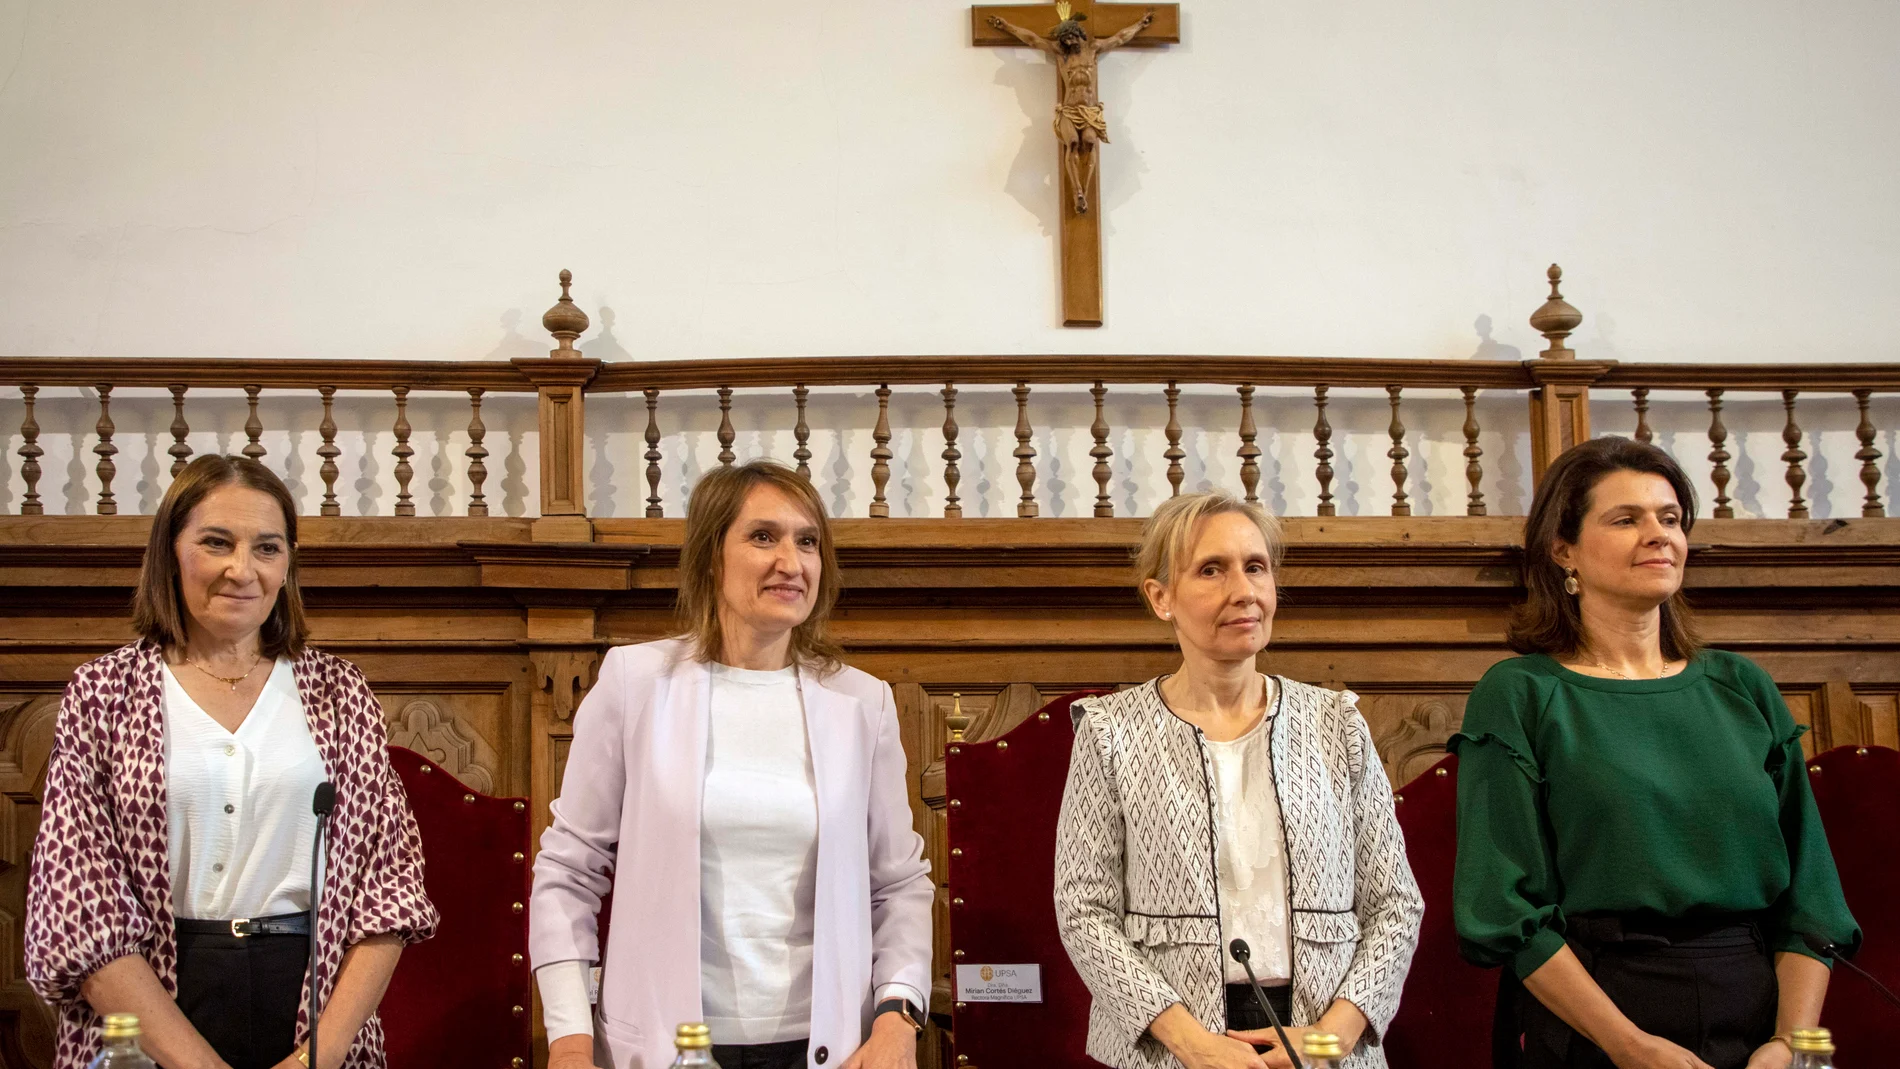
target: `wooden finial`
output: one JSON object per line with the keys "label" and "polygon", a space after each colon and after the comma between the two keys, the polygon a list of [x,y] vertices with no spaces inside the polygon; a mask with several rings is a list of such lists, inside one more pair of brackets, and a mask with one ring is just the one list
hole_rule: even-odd
{"label": "wooden finial", "polygon": [[953,743],[961,743],[972,719],[961,710],[960,693],[953,693],[953,707],[946,719],[946,723],[949,730],[949,740]]}
{"label": "wooden finial", "polygon": [[589,327],[589,318],[574,302],[569,293],[572,276],[569,270],[563,269],[558,276],[562,292],[558,302],[543,315],[543,325],[559,343],[559,347],[551,351],[551,357],[558,359],[580,358],[580,352],[573,348],[573,342]]}
{"label": "wooden finial", "polygon": [[1550,346],[1540,354],[1543,359],[1564,360],[1575,359],[1575,351],[1566,346],[1564,341],[1582,321],[1582,314],[1562,298],[1559,288],[1562,277],[1562,270],[1559,265],[1553,263],[1546,272],[1551,288],[1550,298],[1530,317],[1529,323],[1547,338]]}

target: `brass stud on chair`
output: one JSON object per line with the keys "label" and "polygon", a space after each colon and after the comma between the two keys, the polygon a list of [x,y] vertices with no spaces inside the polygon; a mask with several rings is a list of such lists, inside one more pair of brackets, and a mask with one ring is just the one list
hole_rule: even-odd
{"label": "brass stud on chair", "polygon": [[515,852],[512,856],[512,862],[519,864],[525,862],[525,854],[522,852]]}
{"label": "brass stud on chair", "polygon": [[948,803],[948,807],[953,809],[960,808],[961,804],[960,799],[951,799]]}
{"label": "brass stud on chair", "polygon": [[420,766],[419,770],[421,774],[432,774],[433,770],[432,766],[426,764]]}
{"label": "brass stud on chair", "polygon": [[512,1058],[510,1064],[512,1069],[521,1069],[525,1066],[525,1062],[523,1058],[517,1056]]}
{"label": "brass stud on chair", "polygon": [[1810,774],[1818,775],[1822,773],[1822,767],[1817,764],[1807,766]]}
{"label": "brass stud on chair", "polygon": [[518,1017],[523,1016],[525,1012],[524,1007],[517,1005],[511,1007],[511,1015]]}
{"label": "brass stud on chair", "polygon": [[963,857],[963,852],[962,848],[952,848],[949,855],[953,858]]}
{"label": "brass stud on chair", "polygon": [[1393,799],[1395,805],[1402,805],[1405,801],[1403,794],[1395,794]]}
{"label": "brass stud on chair", "polygon": [[1447,769],[1441,767],[1435,770],[1435,776],[1442,778],[1447,777],[1449,774]]}
{"label": "brass stud on chair", "polygon": [[1005,751],[1009,748],[1007,740],[998,740],[996,747],[999,751]]}
{"label": "brass stud on chair", "polygon": [[1045,712],[1036,714],[1038,721],[1046,722],[1050,720],[1049,714]]}
{"label": "brass stud on chair", "polygon": [[518,801],[514,803],[514,810],[517,812],[524,812],[526,809],[526,803],[522,801]]}
{"label": "brass stud on chair", "polygon": [[513,913],[518,915],[523,913],[525,908],[524,903],[520,902],[516,902],[511,904],[511,910]]}
{"label": "brass stud on chair", "polygon": [[511,955],[511,964],[517,966],[524,964],[524,956],[518,952]]}
{"label": "brass stud on chair", "polygon": [[466,804],[473,804],[477,797],[471,793],[465,793],[463,797],[463,802]]}
{"label": "brass stud on chair", "polygon": [[963,959],[965,955],[965,951],[958,949],[953,951],[953,958],[957,960]]}
{"label": "brass stud on chair", "polygon": [[1856,756],[1866,756],[1869,752],[1866,747],[1860,747],[1856,749]]}
{"label": "brass stud on chair", "polygon": [[954,907],[962,907],[965,901],[960,897],[952,898],[951,905]]}

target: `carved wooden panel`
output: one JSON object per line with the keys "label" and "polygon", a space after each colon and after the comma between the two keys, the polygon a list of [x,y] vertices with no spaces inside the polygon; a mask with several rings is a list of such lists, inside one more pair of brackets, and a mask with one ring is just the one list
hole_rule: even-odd
{"label": "carved wooden panel", "polygon": [[1353,690],[1359,694],[1359,709],[1366,720],[1391,786],[1396,789],[1425,772],[1445,756],[1445,743],[1461,724],[1468,692],[1443,688],[1403,690],[1354,686]]}
{"label": "carved wooden panel", "polygon": [[59,693],[0,692],[0,1065],[42,1067],[51,1065],[55,1023],[52,1014],[26,984],[23,972],[23,934],[27,877],[32,843],[38,826],[46,763],[49,757],[60,698]]}
{"label": "carved wooden panel", "polygon": [[432,697],[399,698],[386,706],[390,744],[416,751],[439,765],[471,790],[484,794],[495,794],[499,756],[495,746],[480,736],[465,717],[453,711],[458,703],[456,698]]}

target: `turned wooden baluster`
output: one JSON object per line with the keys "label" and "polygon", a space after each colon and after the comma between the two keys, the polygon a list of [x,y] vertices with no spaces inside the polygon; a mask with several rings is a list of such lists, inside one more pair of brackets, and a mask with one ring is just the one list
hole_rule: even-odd
{"label": "turned wooden baluster", "polygon": [[1463,429],[1466,442],[1463,454],[1467,459],[1466,475],[1470,489],[1468,495],[1467,516],[1483,516],[1487,514],[1481,486],[1483,474],[1481,459],[1483,452],[1479,444],[1480,426],[1475,413],[1476,387],[1466,386],[1461,388],[1464,400],[1466,417]]}
{"label": "turned wooden baluster", "polygon": [[464,455],[469,459],[469,476],[471,484],[471,494],[468,510],[468,516],[488,516],[489,512],[483,489],[487,473],[484,461],[489,454],[484,445],[486,429],[481,417],[482,398],[485,391],[481,388],[467,388],[471,404],[471,418],[468,428],[470,444]]}
{"label": "turned wooden baluster", "polygon": [[881,385],[875,393],[878,401],[878,416],[873,432],[874,447],[871,452],[874,496],[868,512],[870,516],[876,518],[888,518],[890,514],[885,492],[889,477],[889,461],[894,455],[889,446],[892,437],[888,414],[889,399],[891,392],[887,385]]}
{"label": "turned wooden baluster", "polygon": [[340,448],[335,444],[336,426],[333,416],[333,400],[336,388],[328,385],[317,388],[321,398],[323,415],[319,429],[321,442],[316,452],[321,459],[320,476],[325,488],[319,512],[324,516],[340,516],[340,509],[335,493],[335,484],[339,471],[335,461],[341,454]]}
{"label": "turned wooden baluster", "polygon": [[1781,458],[1788,466],[1786,480],[1791,490],[1791,499],[1788,514],[1789,518],[1808,518],[1810,513],[1807,504],[1802,495],[1802,489],[1806,479],[1806,474],[1802,466],[1807,454],[1800,448],[1801,432],[1795,421],[1795,408],[1798,391],[1790,389],[1782,391],[1786,418],[1782,437],[1787,448]]}
{"label": "turned wooden baluster", "polygon": [[1181,391],[1171,380],[1164,390],[1169,416],[1165,429],[1168,445],[1163,457],[1168,461],[1167,477],[1171,487],[1170,497],[1179,496],[1184,477],[1181,461],[1187,454],[1180,444],[1182,428],[1179,422],[1177,408]]}
{"label": "turned wooden baluster", "polygon": [[116,475],[116,467],[112,458],[118,451],[111,441],[115,428],[109,413],[109,400],[112,386],[108,384],[98,384],[100,416],[95,428],[99,440],[93,451],[100,458],[95,469],[102,485],[97,503],[97,514],[102,515],[114,515],[118,512],[112,488],[112,483]]}
{"label": "turned wooden baluster", "polygon": [[20,388],[24,405],[24,413],[21,429],[22,444],[17,452],[22,459],[21,471],[25,488],[20,515],[42,515],[44,510],[40,496],[37,492],[37,484],[41,475],[41,469],[38,460],[44,453],[44,449],[36,444],[40,429],[35,416],[34,405],[39,386],[24,383]]}
{"label": "turned wooden baluster", "polygon": [[1314,388],[1317,417],[1314,432],[1317,447],[1314,454],[1317,462],[1316,473],[1319,489],[1317,516],[1336,516],[1336,507],[1329,487],[1335,474],[1330,462],[1334,455],[1330,445],[1332,430],[1326,414],[1329,386],[1319,385]]}
{"label": "turned wooden baluster", "polygon": [[406,397],[411,388],[404,386],[392,387],[397,407],[397,417],[393,428],[396,442],[392,453],[398,459],[393,471],[399,488],[394,514],[398,516],[415,516],[415,508],[409,489],[413,472],[409,460],[416,452],[409,444],[409,438],[412,428],[406,416]]}
{"label": "turned wooden baluster", "polygon": [[1636,440],[1646,444],[1653,444],[1653,432],[1647,420],[1649,405],[1648,400],[1649,388],[1638,387],[1631,390],[1637,419],[1637,423],[1634,435]]}
{"label": "turned wooden baluster", "polygon": [[1395,516],[1410,516],[1411,510],[1405,488],[1408,471],[1404,461],[1410,456],[1403,443],[1405,429],[1400,419],[1401,385],[1387,385],[1392,415],[1388,431],[1393,444],[1387,455],[1393,462],[1391,473],[1395,486],[1394,500],[1391,514]]}
{"label": "turned wooden baluster", "polygon": [[174,402],[174,419],[169,428],[173,441],[167,452],[173,459],[170,471],[171,477],[176,478],[188,463],[192,452],[187,442],[189,427],[184,414],[184,399],[189,386],[182,384],[173,384],[168,387]]}
{"label": "turned wooden baluster", "polygon": [[662,457],[659,447],[661,435],[657,422],[657,404],[660,392],[657,388],[645,388],[643,392],[647,413],[647,423],[644,434],[644,440],[647,446],[644,456],[646,463],[645,477],[650,487],[645,510],[646,518],[659,518],[664,515],[659,490],[662,475],[660,464]]}
{"label": "turned wooden baluster", "polygon": [[1883,454],[1874,447],[1876,431],[1869,417],[1870,389],[1857,389],[1852,391],[1857,403],[1859,418],[1856,433],[1861,446],[1854,458],[1862,461],[1860,478],[1867,490],[1863,506],[1863,516],[1868,518],[1885,517],[1885,511],[1878,493],[1879,470],[1875,463]]}
{"label": "turned wooden baluster", "polygon": [[1708,433],[1712,448],[1708,458],[1712,464],[1711,478],[1716,490],[1712,515],[1716,518],[1733,518],[1733,510],[1726,492],[1731,476],[1727,463],[1731,455],[1725,448],[1727,430],[1721,417],[1723,389],[1707,389],[1712,420]]}
{"label": "turned wooden baluster", "polygon": [[733,391],[730,387],[720,386],[718,392],[721,419],[717,434],[717,439],[721,447],[718,458],[722,466],[731,467],[737,455],[731,448],[736,438],[736,433],[730,418],[731,400]]}
{"label": "turned wooden baluster", "polygon": [[260,441],[261,432],[263,428],[257,412],[258,398],[261,386],[250,385],[244,387],[247,399],[249,413],[245,426],[248,441],[241,451],[242,455],[254,460],[260,459],[267,453]]}
{"label": "turned wooden baluster", "polygon": [[1257,433],[1251,403],[1256,388],[1250,384],[1237,387],[1241,403],[1241,415],[1239,433],[1242,444],[1237,454],[1241,460],[1240,475],[1245,493],[1244,500],[1248,503],[1258,503],[1257,490],[1259,479],[1259,471],[1257,459],[1263,451],[1255,444]]}
{"label": "turned wooden baluster", "polygon": [[957,391],[953,384],[947,384],[941,392],[946,414],[942,430],[945,442],[945,448],[941,455],[945,463],[945,479],[947,494],[943,515],[947,518],[962,518],[962,509],[957,491],[960,480],[959,462],[961,455],[956,443],[959,431],[954,415]]}
{"label": "turned wooden baluster", "polygon": [[1106,441],[1110,430],[1104,415],[1104,404],[1107,391],[1104,382],[1097,381],[1091,388],[1095,414],[1091,429],[1094,442],[1090,455],[1095,462],[1092,474],[1098,485],[1098,493],[1093,512],[1095,517],[1113,517],[1113,507],[1108,488],[1112,475],[1109,462],[1113,453]]}
{"label": "turned wooden baluster", "polygon": [[802,478],[810,479],[809,461],[812,455],[808,445],[810,430],[807,420],[807,406],[809,391],[803,384],[796,384],[793,390],[796,409],[796,420],[794,428],[794,434],[796,446],[793,456],[796,462],[796,471]]}
{"label": "turned wooden baluster", "polygon": [[1012,455],[1018,460],[1017,478],[1023,492],[1017,508],[1018,518],[1033,518],[1038,516],[1039,511],[1034,494],[1035,472],[1033,460],[1037,454],[1031,443],[1031,429],[1027,413],[1027,401],[1031,391],[1027,384],[1019,382],[1012,390],[1017,402],[1017,420],[1015,434],[1018,444]]}

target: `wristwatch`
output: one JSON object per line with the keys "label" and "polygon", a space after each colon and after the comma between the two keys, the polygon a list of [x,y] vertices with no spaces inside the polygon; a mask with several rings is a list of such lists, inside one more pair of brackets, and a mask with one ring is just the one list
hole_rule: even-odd
{"label": "wristwatch", "polygon": [[906,998],[891,996],[878,1003],[874,1015],[874,1019],[887,1013],[896,1013],[914,1028],[916,1033],[922,1034],[924,1027],[922,1023],[923,1012]]}

